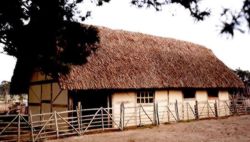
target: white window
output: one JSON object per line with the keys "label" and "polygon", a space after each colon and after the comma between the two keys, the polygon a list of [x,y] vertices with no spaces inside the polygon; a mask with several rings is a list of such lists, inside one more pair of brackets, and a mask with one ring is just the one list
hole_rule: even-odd
{"label": "white window", "polygon": [[154,101],[154,92],[152,91],[139,91],[141,92],[137,92],[137,103],[153,103]]}

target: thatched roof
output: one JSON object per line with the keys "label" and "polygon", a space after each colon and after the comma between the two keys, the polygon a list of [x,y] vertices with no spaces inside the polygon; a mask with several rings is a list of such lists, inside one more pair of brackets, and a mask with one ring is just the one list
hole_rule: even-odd
{"label": "thatched roof", "polygon": [[64,89],[74,90],[75,89],[122,89],[165,88],[242,88],[243,84],[237,76],[224,64],[220,60],[216,58],[212,51],[199,45],[184,41],[147,35],[139,33],[128,32],[119,30],[113,30],[106,28],[99,28],[100,46],[95,53],[90,56],[86,64],[79,66],[72,66],[72,69],[68,75],[62,76],[59,79],[60,86]]}

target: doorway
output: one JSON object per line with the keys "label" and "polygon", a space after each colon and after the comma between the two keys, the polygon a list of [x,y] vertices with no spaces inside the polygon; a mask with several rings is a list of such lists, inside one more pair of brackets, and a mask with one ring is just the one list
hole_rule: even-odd
{"label": "doorway", "polygon": [[83,109],[98,108],[102,107],[104,108],[111,107],[111,93],[110,91],[96,90],[82,90],[78,91],[79,90],[75,91],[71,91],[70,94],[72,98],[73,102],[73,108],[75,109],[77,106],[79,102],[80,102]]}
{"label": "doorway", "polygon": [[[96,90],[81,90],[79,91],[71,91],[70,94],[73,103],[73,107],[75,110],[80,102],[81,104],[82,109],[81,114],[81,122],[86,125],[90,125],[90,128],[87,129],[105,128],[109,128],[112,127],[112,122],[110,117],[112,114],[112,109],[107,109],[112,107],[111,106],[111,93],[110,91]],[[76,113],[72,115],[75,117],[78,115]]]}

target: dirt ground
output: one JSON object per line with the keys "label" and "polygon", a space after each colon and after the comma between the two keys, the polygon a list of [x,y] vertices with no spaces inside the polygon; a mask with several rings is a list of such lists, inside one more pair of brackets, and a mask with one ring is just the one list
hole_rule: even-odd
{"label": "dirt ground", "polygon": [[177,123],[173,124],[161,125],[157,127],[145,128],[141,128],[130,130],[121,131],[113,132],[107,132],[103,133],[86,135],[78,137],[71,137],[57,140],[49,141],[52,142],[159,142],[203,142],[250,142],[250,115],[246,115],[244,116],[236,116],[222,119],[214,120],[202,120],[198,121]]}

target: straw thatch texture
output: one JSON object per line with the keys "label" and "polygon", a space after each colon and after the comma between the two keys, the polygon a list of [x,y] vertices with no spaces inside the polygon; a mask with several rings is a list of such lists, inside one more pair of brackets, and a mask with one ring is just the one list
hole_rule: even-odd
{"label": "straw thatch texture", "polygon": [[68,75],[59,77],[59,82],[62,88],[71,90],[74,89],[135,89],[150,88],[184,88],[188,87],[197,88],[240,88],[244,86],[236,75],[218,59],[215,56],[212,51],[199,45],[188,42],[173,39],[157,37],[143,34],[109,29],[105,28],[99,28],[100,40],[100,46],[95,53],[90,56],[87,63],[81,66],[72,66],[72,69]]}

